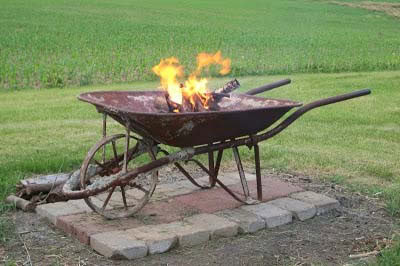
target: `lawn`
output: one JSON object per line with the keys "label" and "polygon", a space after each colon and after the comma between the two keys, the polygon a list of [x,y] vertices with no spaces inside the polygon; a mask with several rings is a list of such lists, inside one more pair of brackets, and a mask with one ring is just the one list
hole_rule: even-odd
{"label": "lawn", "polygon": [[155,79],[150,68],[166,56],[177,56],[188,68],[193,67],[195,55],[202,51],[213,52],[219,50],[233,61],[232,76],[239,76],[312,72],[332,72],[400,70],[400,33],[399,20],[383,13],[334,4],[328,1],[294,0],[249,1],[239,0],[222,1],[152,0],[147,1],[131,0],[86,0],[56,1],[0,0],[0,88],[18,89],[23,88],[57,87],[115,83]]}
{"label": "lawn", "polygon": [[[389,211],[397,215],[400,211],[400,186],[400,166],[398,158],[400,131],[398,120],[400,112],[400,92],[398,88],[400,81],[400,71],[385,72],[334,74],[303,74],[291,75],[293,84],[265,93],[265,96],[298,100],[306,103],[321,98],[340,94],[363,88],[372,88],[373,93],[365,97],[311,111],[278,136],[261,144],[262,167],[286,171],[296,171],[337,182],[351,184],[359,189],[367,189],[370,193],[382,192],[387,201]],[[0,92],[0,107],[2,146],[0,151],[1,187],[0,194],[2,198],[12,191],[17,180],[23,177],[38,174],[65,171],[79,168],[90,147],[101,138],[101,117],[91,105],[78,101],[75,96],[82,92],[92,90],[142,89],[157,88],[157,82],[138,82],[123,85],[119,85],[73,88],[66,90],[53,89],[43,90],[28,90]],[[259,76],[257,77],[242,77],[240,80],[243,85],[241,91],[285,77],[283,76]],[[248,162],[252,160],[252,153],[243,147],[241,151]],[[124,131],[119,125],[115,124],[111,127],[115,133]],[[213,79],[215,86],[223,84],[227,79]]]}

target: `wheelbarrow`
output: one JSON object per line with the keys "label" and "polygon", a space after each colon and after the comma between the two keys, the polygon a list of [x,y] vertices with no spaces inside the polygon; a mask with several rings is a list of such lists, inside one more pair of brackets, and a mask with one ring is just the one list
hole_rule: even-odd
{"label": "wheelbarrow", "polygon": [[[253,89],[243,94],[232,94],[219,102],[219,111],[175,113],[161,113],[158,104],[166,95],[161,91],[100,91],[84,93],[77,98],[95,106],[98,112],[103,113],[103,137],[89,151],[83,162],[80,172],[80,189],[74,190],[71,183],[67,182],[62,191],[70,199],[83,199],[92,210],[110,219],[132,216],[145,206],[151,197],[158,183],[158,173],[163,167],[174,164],[193,185],[203,189],[212,188],[217,184],[235,199],[244,204],[255,204],[262,200],[262,190],[259,148],[258,143],[273,137],[285,129],[305,113],[315,108],[370,94],[370,90],[366,89],[315,101],[304,106],[296,101],[258,97],[253,95],[290,83],[290,79],[277,82]],[[237,166],[243,191],[240,195],[227,187],[218,177],[224,149],[232,149]],[[246,146],[254,150],[257,190],[257,199],[251,198],[238,150],[239,146]],[[192,162],[205,172],[209,179],[209,185],[200,185],[183,166],[182,163]],[[125,132],[107,136],[107,117],[111,117],[125,128]],[[110,208],[109,203],[115,193],[121,193],[123,206],[116,208]],[[293,108],[297,109],[271,129],[265,131]],[[194,156],[208,154],[208,166],[206,166]],[[169,146],[176,147],[175,151],[170,153],[165,149]]]}

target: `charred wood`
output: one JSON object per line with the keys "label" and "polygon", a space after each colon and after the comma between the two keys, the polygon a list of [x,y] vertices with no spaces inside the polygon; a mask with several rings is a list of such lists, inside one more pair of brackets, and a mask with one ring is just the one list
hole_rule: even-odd
{"label": "charred wood", "polygon": [[239,80],[235,79],[234,80],[227,82],[223,87],[218,89],[213,92],[218,93],[223,93],[228,94],[232,92],[241,86],[240,85]]}
{"label": "charred wood", "polygon": [[[240,82],[236,79],[228,82],[221,88],[214,91],[215,92],[206,93],[206,95],[196,94],[192,95],[190,99],[186,98],[182,98],[182,104],[179,104],[171,100],[168,93],[165,93],[165,99],[167,107],[169,112],[174,113],[197,112],[216,111],[220,110],[219,109],[218,103],[225,97],[229,98],[231,92],[240,87]],[[162,105],[162,101],[156,100],[156,106],[160,106],[159,110],[162,112],[166,109]]]}

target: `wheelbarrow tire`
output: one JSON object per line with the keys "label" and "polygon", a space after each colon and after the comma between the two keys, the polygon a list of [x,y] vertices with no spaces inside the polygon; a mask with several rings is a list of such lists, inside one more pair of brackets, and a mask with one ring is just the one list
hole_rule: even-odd
{"label": "wheelbarrow tire", "polygon": [[[87,205],[94,211],[109,219],[122,218],[132,216],[144,207],[154,192],[158,179],[158,171],[153,171],[141,175],[132,180],[127,184],[113,186],[104,192],[84,199]],[[111,182],[115,180],[121,172],[123,168],[125,146],[120,144],[125,142],[126,134],[116,134],[104,138],[95,144],[88,153],[81,167],[80,184],[82,190],[91,188],[88,186],[100,178],[106,182]],[[138,149],[138,143],[137,139],[136,145],[128,155],[128,163],[127,172],[131,171],[135,167],[130,164],[137,157],[147,153],[152,161],[156,159],[151,147],[147,146],[145,151]],[[115,196],[120,193],[123,205],[119,206],[113,205],[109,202],[115,201]],[[135,139],[131,136],[130,140]]]}

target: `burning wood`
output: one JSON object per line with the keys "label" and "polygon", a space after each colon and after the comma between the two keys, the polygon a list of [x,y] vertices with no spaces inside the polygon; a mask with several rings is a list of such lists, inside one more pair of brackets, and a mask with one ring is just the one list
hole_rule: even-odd
{"label": "burning wood", "polygon": [[223,86],[223,87],[216,90],[215,89],[215,93],[226,93],[226,94],[230,93],[240,87],[240,84],[238,80],[236,79],[233,80],[228,82]]}
{"label": "burning wood", "polygon": [[[227,82],[223,87],[216,90],[214,92],[202,94],[195,94],[190,98],[182,98],[182,104],[179,104],[171,100],[170,96],[166,91],[165,97],[169,112],[197,112],[214,111],[218,111],[219,109],[218,103],[225,97],[230,97],[229,93],[236,89],[240,87],[240,84],[236,78],[234,80]],[[158,102],[157,105],[161,105]]]}
{"label": "burning wood", "polygon": [[[161,86],[166,92],[165,98],[169,112],[193,112],[214,111],[218,110],[218,103],[223,97],[230,96],[223,94],[228,94],[241,85],[237,80],[230,81],[222,88],[210,93],[207,87],[208,80],[204,78],[198,77],[204,69],[206,69],[211,65],[217,65],[221,66],[219,73],[222,75],[227,75],[230,71],[230,66],[231,62],[229,58],[223,58],[220,51],[214,54],[200,53],[197,57],[197,69],[189,75],[187,80],[181,83],[180,80],[184,75],[183,68],[179,63],[178,59],[173,57],[162,59],[159,64],[153,67],[153,71],[161,78]],[[159,102],[155,102],[156,106],[159,106]]]}

